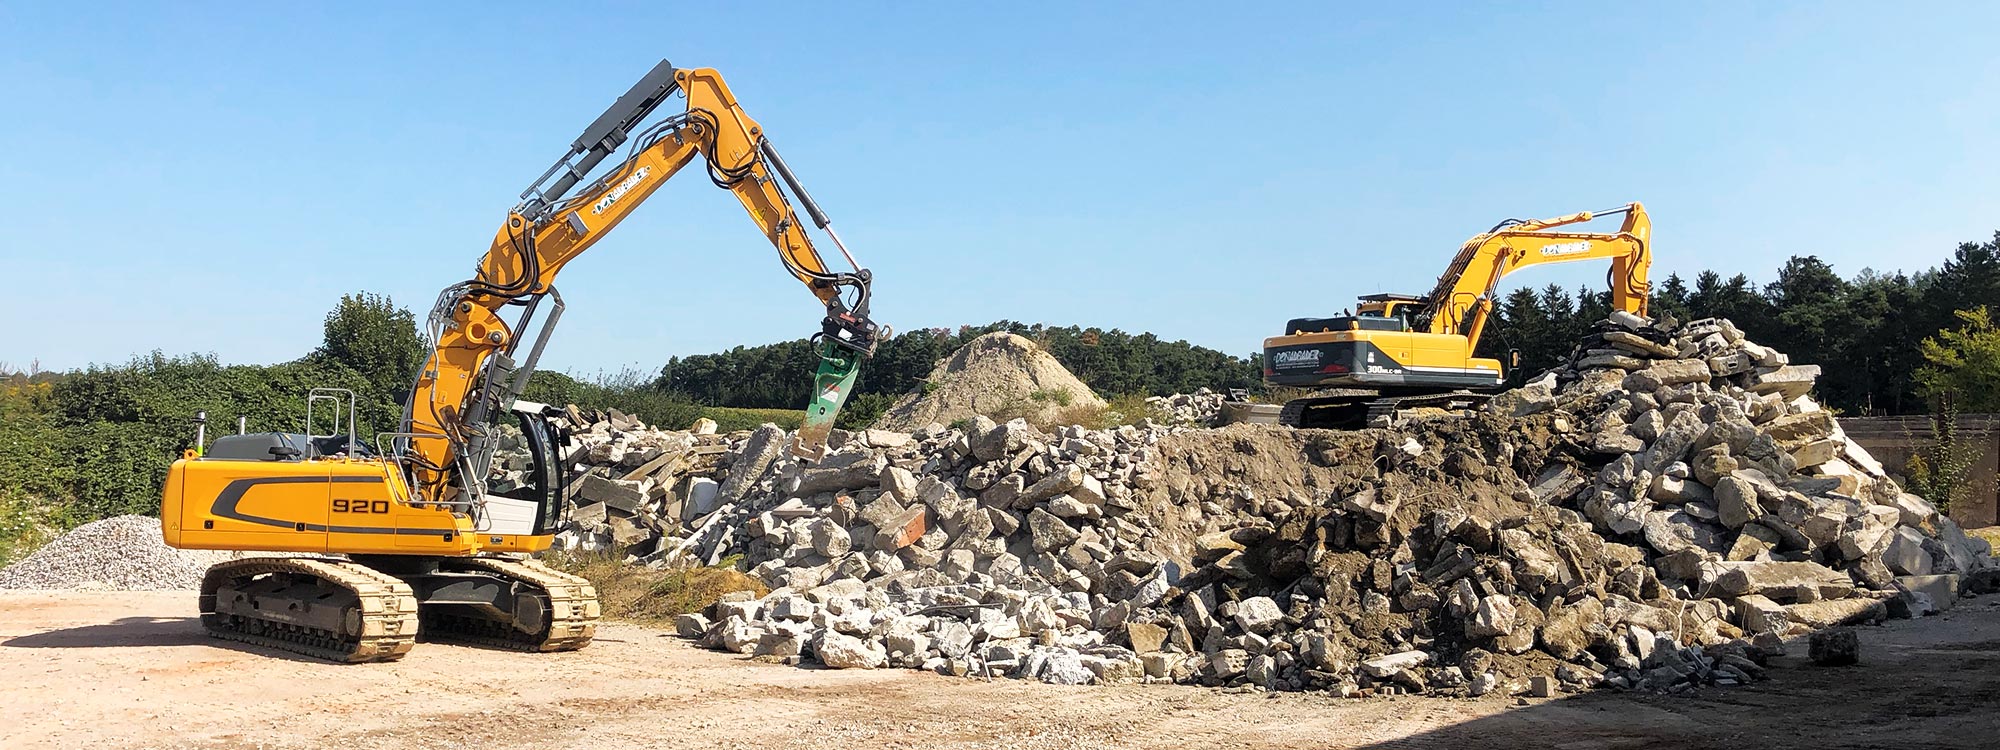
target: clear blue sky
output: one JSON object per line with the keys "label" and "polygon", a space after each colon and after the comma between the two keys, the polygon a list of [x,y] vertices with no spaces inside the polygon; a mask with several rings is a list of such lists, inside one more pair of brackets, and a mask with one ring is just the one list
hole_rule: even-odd
{"label": "clear blue sky", "polygon": [[[149,352],[212,352],[228,363],[291,360],[318,343],[321,318],[343,292],[370,289],[424,312],[442,286],[466,277],[517,194],[614,98],[659,59],[721,70],[877,278],[877,318],[902,329],[1010,319],[1145,330],[1245,355],[1290,317],[1335,312],[1363,292],[1427,290],[1462,240],[1500,220],[1646,202],[1656,222],[1657,278],[1711,268],[1767,281],[1788,254],[1816,253],[1841,272],[1926,268],[2000,226],[2000,73],[1992,39],[2000,14],[1993,4],[1575,3],[1518,9],[1480,4],[1057,3],[555,4],[69,4],[0,0],[0,194],[12,227],[0,236],[0,362],[62,369]],[[821,312],[726,193],[692,172],[667,188],[559,280],[571,308],[544,364],[583,374],[812,333]],[[1601,266],[1524,271],[1509,285],[1602,284]]]}

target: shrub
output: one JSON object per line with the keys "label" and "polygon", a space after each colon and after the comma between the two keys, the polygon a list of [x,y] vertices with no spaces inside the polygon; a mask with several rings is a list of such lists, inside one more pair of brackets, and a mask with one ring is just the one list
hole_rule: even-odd
{"label": "shrub", "polygon": [[731,408],[722,407],[709,407],[701,409],[701,415],[709,418],[717,423],[719,432],[730,432],[755,429],[766,423],[771,423],[788,430],[795,430],[803,423],[805,412],[801,410]]}
{"label": "shrub", "polygon": [[894,404],[896,397],[885,394],[862,393],[850,396],[836,419],[836,426],[842,429],[855,430],[865,429],[871,425]]}
{"label": "shrub", "polygon": [[679,394],[660,389],[653,381],[628,367],[614,374],[600,373],[594,380],[581,380],[561,372],[539,371],[533,374],[521,398],[532,401],[556,405],[573,405],[595,409],[615,408],[652,426],[667,429],[686,429],[706,413],[701,406]]}
{"label": "shrub", "polygon": [[60,525],[52,509],[16,489],[0,487],[0,567],[4,567],[30,554],[55,535]]}

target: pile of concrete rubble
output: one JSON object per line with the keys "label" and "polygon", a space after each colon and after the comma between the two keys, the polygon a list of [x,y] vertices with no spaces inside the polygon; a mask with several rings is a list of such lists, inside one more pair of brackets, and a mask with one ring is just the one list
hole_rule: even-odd
{"label": "pile of concrete rubble", "polygon": [[[1471,695],[1614,687],[1668,691],[1757,680],[1762,657],[1809,630],[1946,608],[1962,589],[1990,582],[1988,550],[1919,498],[1905,493],[1806,396],[1818,372],[1745,340],[1727,321],[1653,322],[1622,315],[1593,332],[1568,365],[1471,413],[1416,415],[1390,426],[1346,433],[1242,424],[1220,429],[1152,426],[1042,432],[1021,421],[835,434],[828,456],[808,465],[783,450],[788,435],[774,426],[732,436],[660,434],[596,423],[583,433],[589,464],[635,444],[688,455],[709,449],[714,468],[679,460],[671,483],[628,474],[578,485],[580,507],[564,545],[615,548],[636,562],[664,565],[735,563],[776,589],[761,600],[740,595],[678,622],[682,634],[717,649],[837,667],[903,667],[1074,684],[1139,680],[1326,690],[1345,696],[1419,691]],[[603,482],[635,482],[622,503],[599,491]]]}
{"label": "pile of concrete rubble", "polygon": [[[569,478],[566,490],[567,527],[557,536],[556,548],[585,552],[646,553],[655,550],[681,528],[682,518],[712,511],[718,482],[712,478],[717,460],[730,450],[725,436],[715,434],[715,423],[703,418],[689,431],[660,430],[613,408],[602,412],[570,406],[564,424],[571,436],[564,450],[565,463],[583,469]],[[495,478],[489,481],[489,491],[502,491],[520,482],[530,460],[526,450],[503,437]]]}
{"label": "pile of concrete rubble", "polygon": [[1225,395],[1204,387],[1197,389],[1194,393],[1147,397],[1144,402],[1153,413],[1149,416],[1169,424],[1178,424],[1207,426],[1217,424],[1221,417]]}

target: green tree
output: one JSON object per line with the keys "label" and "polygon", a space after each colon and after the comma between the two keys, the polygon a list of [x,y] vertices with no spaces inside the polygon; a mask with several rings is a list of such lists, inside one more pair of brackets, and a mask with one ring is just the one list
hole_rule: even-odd
{"label": "green tree", "polygon": [[336,362],[360,373],[382,394],[402,394],[409,389],[429,350],[411,312],[397,305],[387,296],[363,292],[343,296],[338,304],[325,318],[323,343],[312,356]]}
{"label": "green tree", "polygon": [[1690,292],[1685,282],[1678,274],[1670,274],[1668,278],[1652,291],[1649,303],[1649,311],[1653,316],[1670,315],[1683,321],[1691,319],[1690,308]]}
{"label": "green tree", "polygon": [[1956,329],[1947,329],[1923,340],[1920,350],[1927,364],[1918,370],[1917,378],[1926,396],[1951,398],[1959,410],[1981,413],[2000,411],[2000,329],[1996,329],[1987,307],[1980,306],[1969,310],[1957,311],[1957,317],[1962,324]]}
{"label": "green tree", "polygon": [[[1737,323],[1759,343],[1779,349],[1798,361],[1809,363],[1837,363],[1848,339],[1855,333],[1855,316],[1851,310],[1851,286],[1837,275],[1830,266],[1814,256],[1793,256],[1779,271],[1776,281],[1766,287],[1765,297],[1775,314],[1773,318],[1741,320]],[[1845,409],[1861,400],[1850,390],[1854,383],[1851,379],[1833,378],[1821,381],[1821,396]]]}

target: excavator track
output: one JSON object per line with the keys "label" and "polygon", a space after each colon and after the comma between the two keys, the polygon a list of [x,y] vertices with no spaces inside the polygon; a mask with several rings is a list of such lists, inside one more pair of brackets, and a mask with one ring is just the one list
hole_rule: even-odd
{"label": "excavator track", "polygon": [[513,650],[545,652],[576,650],[588,644],[594,635],[601,608],[593,585],[583,578],[554,570],[536,561],[489,558],[464,558],[444,561],[444,567],[455,570],[483,572],[526,583],[544,597],[546,625],[529,632],[508,621],[479,617],[426,607],[422,613],[422,631],[426,639],[464,643]]}
{"label": "excavator track", "polygon": [[1280,415],[1280,424],[1294,427],[1338,429],[1358,429],[1381,424],[1383,420],[1394,420],[1399,414],[1412,409],[1427,407],[1454,409],[1474,408],[1490,400],[1492,394],[1458,391],[1415,395],[1387,396],[1367,391],[1344,391],[1336,394],[1297,399],[1287,402]]}
{"label": "excavator track", "polygon": [[1387,417],[1392,419],[1400,413],[1408,410],[1428,407],[1452,410],[1475,408],[1489,401],[1493,395],[1462,390],[1433,394],[1379,398],[1368,404],[1368,424],[1375,424],[1376,420]]}
{"label": "excavator track", "polygon": [[215,565],[205,573],[198,609],[205,628],[216,637],[334,661],[352,663],[397,660],[414,647],[419,623],[417,600],[407,584],[386,574],[349,561],[306,558],[248,558]]}

